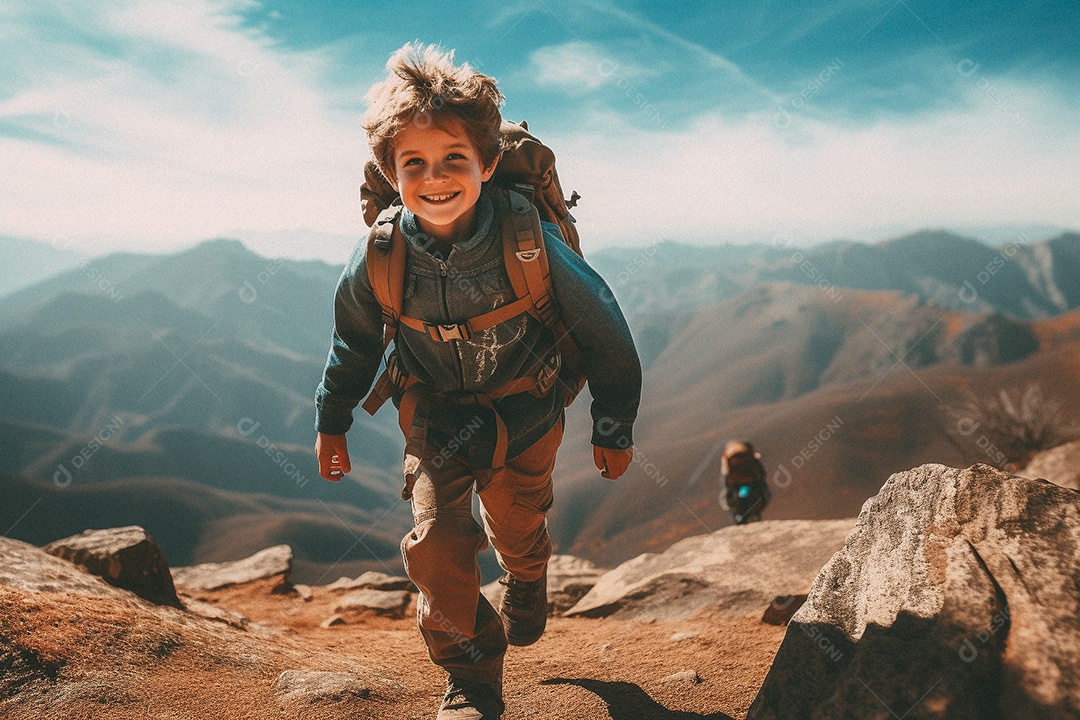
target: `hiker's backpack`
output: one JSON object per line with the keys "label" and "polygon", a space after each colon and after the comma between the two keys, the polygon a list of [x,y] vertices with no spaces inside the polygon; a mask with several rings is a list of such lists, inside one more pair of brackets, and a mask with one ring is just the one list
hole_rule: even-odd
{"label": "hiker's backpack", "polygon": [[742,524],[755,520],[760,520],[762,512],[771,500],[771,492],[768,487],[766,470],[760,460],[760,456],[749,442],[733,440],[727,443],[721,458],[721,470],[724,476],[725,487],[722,496],[733,516],[736,524]]}
{"label": "hiker's backpack", "polygon": [[721,469],[727,487],[732,488],[740,486],[753,486],[766,484],[766,472],[760,460],[760,455],[756,452],[751,444],[741,441],[730,441],[726,446],[721,458]]}
{"label": "hiker's backpack", "polygon": [[[360,194],[364,221],[371,226],[365,258],[369,280],[381,307],[384,326],[384,353],[394,338],[401,323],[441,341],[464,339],[528,311],[553,332],[559,351],[553,364],[543,367],[536,379],[537,389],[545,393],[561,376],[569,405],[586,381],[580,369],[580,353],[555,310],[552,287],[540,220],[557,224],[567,245],[581,256],[579,235],[569,210],[579,198],[576,192],[566,201],[555,168],[554,152],[527,131],[527,125],[504,121],[500,129],[509,142],[489,183],[507,191],[510,207],[502,226],[505,267],[517,299],[483,315],[448,325],[435,325],[403,315],[405,261],[406,255],[405,240],[398,228],[400,197],[372,160],[367,162]],[[392,357],[387,357],[387,366],[362,407],[371,415],[406,381]],[[531,378],[523,378],[491,394],[492,398],[523,391]]]}

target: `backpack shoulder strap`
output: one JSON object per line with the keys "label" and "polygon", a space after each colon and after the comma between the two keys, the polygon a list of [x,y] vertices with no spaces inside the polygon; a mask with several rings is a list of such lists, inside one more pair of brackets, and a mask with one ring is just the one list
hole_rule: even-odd
{"label": "backpack shoulder strap", "polygon": [[[398,227],[401,206],[393,206],[382,210],[369,233],[365,256],[368,277],[374,294],[380,306],[384,325],[383,346],[384,351],[394,339],[403,308],[406,242]],[[379,377],[361,407],[372,416],[392,394],[394,387],[394,379],[389,361],[387,367]]]}
{"label": "backpack shoulder strap", "polygon": [[386,340],[387,345],[392,338],[402,312],[404,293],[405,259],[406,253],[405,240],[398,226],[401,206],[393,206],[382,211],[371,229],[368,238],[365,260],[370,284],[382,310],[383,320],[390,335]]}
{"label": "backpack shoulder strap", "polygon": [[531,312],[549,328],[556,320],[555,308],[551,298],[552,292],[548,260],[543,241],[543,236],[538,212],[526,196],[514,190],[507,190],[510,208],[503,223],[505,265],[512,287],[518,297],[530,296],[532,303]]}
{"label": "backpack shoulder strap", "polygon": [[520,298],[529,297],[532,306],[528,310],[551,330],[568,372],[564,379],[566,403],[570,404],[583,387],[586,379],[581,370],[581,354],[556,311],[548,257],[545,248],[539,214],[529,198],[517,191],[507,189],[510,209],[503,221],[503,242],[505,266],[515,294]]}

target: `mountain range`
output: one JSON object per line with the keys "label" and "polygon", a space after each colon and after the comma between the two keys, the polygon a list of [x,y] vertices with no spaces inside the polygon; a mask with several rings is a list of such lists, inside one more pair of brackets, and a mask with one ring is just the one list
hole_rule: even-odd
{"label": "mountain range", "polygon": [[[870,245],[843,242],[803,249],[777,244],[700,248],[668,243],[586,255],[609,282],[629,320],[647,371],[634,465],[616,484],[600,479],[591,463],[587,392],[569,409],[550,522],[557,548],[609,564],[731,522],[718,497],[719,450],[730,436],[751,439],[762,453],[775,491],[767,518],[850,518],[887,474],[925,462],[1004,462],[986,431],[976,429],[981,418],[965,418],[963,398],[1039,384],[1073,412],[1080,411],[1080,393],[1059,379],[1077,371],[1080,324],[1080,236],[1071,232],[1043,242],[992,247],[953,234],[929,231]],[[297,577],[314,583],[323,576],[398,566],[397,541],[410,527],[409,511],[399,497],[401,437],[390,409],[371,419],[359,411],[349,440],[354,469],[347,481],[333,485],[319,479],[313,456],[312,402],[330,335],[332,293],[341,268],[324,263],[262,258],[235,241],[214,240],[171,255],[117,254],[98,258],[0,298],[0,480],[9,499],[0,521],[14,537],[37,543],[84,529],[88,521],[144,525],[179,564],[228,560],[283,541],[295,548]]]}

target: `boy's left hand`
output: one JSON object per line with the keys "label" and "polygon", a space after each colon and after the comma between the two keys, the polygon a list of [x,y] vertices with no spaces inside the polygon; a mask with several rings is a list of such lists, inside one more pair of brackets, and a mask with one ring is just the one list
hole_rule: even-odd
{"label": "boy's left hand", "polygon": [[617,479],[626,471],[633,457],[633,448],[622,449],[606,448],[594,445],[594,463],[601,472],[602,477],[611,480]]}

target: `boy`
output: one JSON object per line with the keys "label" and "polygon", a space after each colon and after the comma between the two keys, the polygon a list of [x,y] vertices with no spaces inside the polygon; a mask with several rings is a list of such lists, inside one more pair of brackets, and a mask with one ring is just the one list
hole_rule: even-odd
{"label": "boy", "polygon": [[[504,148],[499,107],[503,98],[494,81],[432,47],[405,45],[388,62],[389,77],[370,91],[371,108],[362,120],[376,163],[404,202],[396,225],[407,244],[402,315],[423,320],[418,328],[399,324],[391,360],[407,379],[393,395],[406,439],[404,497],[411,498],[415,527],[401,542],[406,571],[420,590],[418,624],[432,661],[449,673],[438,720],[501,718],[503,658],[507,644],[528,645],[540,638],[546,623],[546,567],[551,551],[545,516],[552,502],[551,472],[562,436],[566,383],[506,395],[498,391],[524,379],[524,384],[559,362],[553,331],[527,311],[470,336],[440,331],[516,301],[504,260],[502,225],[510,210],[507,191],[487,186]],[[619,478],[632,460],[632,428],[640,397],[641,369],[629,330],[605,282],[559,238],[556,225],[542,224],[557,312],[580,350],[592,397],[594,461],[604,478]],[[355,408],[372,384],[382,356],[384,321],[367,272],[365,242],[360,242],[344,269],[335,297],[335,327],[323,379],[317,392],[316,448],[322,477],[336,481],[351,469],[345,437]],[[477,554],[490,541],[505,572],[503,597],[496,611],[481,594]],[[473,486],[480,497],[483,528],[472,518]]]}

